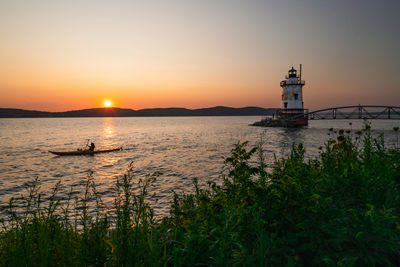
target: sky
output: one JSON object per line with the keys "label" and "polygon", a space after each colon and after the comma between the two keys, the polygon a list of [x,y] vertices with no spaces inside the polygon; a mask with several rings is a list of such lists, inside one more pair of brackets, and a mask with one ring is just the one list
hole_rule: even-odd
{"label": "sky", "polygon": [[346,105],[400,105],[400,37],[399,0],[241,0],[148,0],[144,1],[124,0],[25,0],[0,0],[0,108],[18,108],[49,111],[62,111],[98,107],[108,98],[114,106],[134,109],[164,107],[199,108],[217,106],[243,107],[247,106],[280,107],[282,90],[279,85],[290,68],[303,66],[302,78],[307,82],[303,89],[305,107],[311,110]]}

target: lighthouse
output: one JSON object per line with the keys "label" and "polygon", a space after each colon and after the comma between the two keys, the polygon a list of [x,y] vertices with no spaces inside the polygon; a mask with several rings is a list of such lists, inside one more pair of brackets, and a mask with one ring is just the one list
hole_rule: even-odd
{"label": "lighthouse", "polygon": [[288,75],[285,76],[285,80],[280,82],[280,87],[282,87],[282,106],[279,112],[279,117],[282,119],[287,119],[290,117],[296,117],[296,120],[292,121],[295,125],[302,126],[308,125],[308,121],[307,118],[301,116],[304,112],[303,94],[302,89],[305,83],[301,78],[302,65],[300,63],[300,72],[301,73],[297,74],[297,70],[292,67],[288,72]]}
{"label": "lighthouse", "polygon": [[308,110],[304,109],[303,96],[302,88],[306,83],[301,79],[302,75],[302,66],[300,63],[300,71],[297,75],[297,70],[292,67],[289,71],[284,80],[279,83],[282,88],[282,107],[278,110],[276,118],[274,113],[272,117],[267,117],[258,122],[251,124],[254,126],[277,127],[287,127],[308,126],[308,116],[307,114]]}

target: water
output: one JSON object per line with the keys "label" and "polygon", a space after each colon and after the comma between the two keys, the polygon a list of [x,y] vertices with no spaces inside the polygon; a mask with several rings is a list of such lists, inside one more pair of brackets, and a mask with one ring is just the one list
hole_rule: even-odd
{"label": "water", "polygon": [[[224,159],[229,156],[234,143],[241,141],[249,141],[250,145],[255,145],[263,138],[267,163],[272,164],[274,154],[280,157],[288,154],[293,143],[305,143],[307,157],[317,157],[319,152],[318,148],[329,138],[327,134],[329,128],[354,130],[362,128],[362,121],[353,121],[351,126],[348,121],[311,121],[309,127],[302,129],[265,128],[247,126],[251,123],[261,119],[259,117],[157,117],[155,118],[54,118],[32,119],[0,119],[0,207],[6,206],[10,197],[17,197],[26,192],[27,184],[36,177],[40,178],[42,191],[45,196],[58,181],[62,181],[63,189],[61,194],[65,196],[72,189],[73,195],[81,196],[88,176],[91,172],[105,203],[111,204],[114,196],[115,179],[124,174],[128,166],[132,163],[138,179],[155,172],[160,174],[152,189],[158,199],[155,209],[158,216],[167,214],[173,192],[192,192],[192,178],[198,178],[199,184],[204,185],[208,181],[220,181],[220,175],[224,166]],[[97,149],[114,147],[122,145],[125,150],[91,156],[71,156],[61,157],[50,154],[47,150],[64,151],[74,150],[85,145],[88,139],[94,140]],[[385,135],[385,140],[388,145],[392,145],[397,141],[392,127],[399,126],[400,121],[372,121],[372,127]]]}

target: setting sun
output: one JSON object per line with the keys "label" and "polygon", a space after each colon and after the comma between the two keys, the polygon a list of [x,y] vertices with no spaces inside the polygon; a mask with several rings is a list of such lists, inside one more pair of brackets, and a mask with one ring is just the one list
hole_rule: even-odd
{"label": "setting sun", "polygon": [[110,100],[106,100],[103,102],[103,106],[106,107],[112,107],[112,101]]}

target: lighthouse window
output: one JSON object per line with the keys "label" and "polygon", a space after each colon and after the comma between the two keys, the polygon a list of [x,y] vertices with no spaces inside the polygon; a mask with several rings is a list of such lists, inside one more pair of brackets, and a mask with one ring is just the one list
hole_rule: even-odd
{"label": "lighthouse window", "polygon": [[298,94],[294,94],[295,101],[296,100],[298,100]]}

